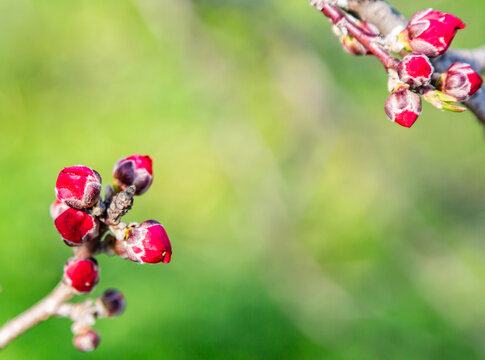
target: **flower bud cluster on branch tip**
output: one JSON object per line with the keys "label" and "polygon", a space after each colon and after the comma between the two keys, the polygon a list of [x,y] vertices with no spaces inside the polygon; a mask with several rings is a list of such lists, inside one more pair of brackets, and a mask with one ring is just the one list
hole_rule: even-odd
{"label": "flower bud cluster on branch tip", "polygon": [[445,53],[449,47],[458,30],[465,28],[465,24],[456,16],[431,9],[422,10],[412,16],[404,30],[400,27],[392,37],[384,38],[375,25],[355,18],[359,14],[346,12],[345,6],[343,10],[338,3],[324,0],[320,2],[309,2],[329,18],[333,25],[334,33],[340,37],[341,44],[346,52],[355,55],[362,55],[373,54],[379,59],[386,69],[389,77],[388,86],[391,93],[385,104],[385,112],[391,120],[405,127],[411,127],[419,116],[421,112],[421,101],[420,94],[427,101],[439,109],[460,112],[467,109],[454,103],[468,100],[482,85],[482,77],[467,63],[455,63],[442,75],[436,74],[430,58],[439,56]]}
{"label": "flower bud cluster on branch tip", "polygon": [[[140,263],[170,263],[172,253],[171,243],[163,226],[155,220],[149,220],[139,224],[133,223],[128,225],[120,220],[132,207],[134,195],[141,195],[147,192],[153,182],[152,158],[136,154],[118,160],[113,168],[114,185],[106,188],[104,199],[101,193],[101,176],[91,168],[81,165],[64,168],[59,174],[55,187],[56,199],[50,207],[50,213],[56,229],[65,243],[73,248],[75,257],[69,259],[64,267],[62,282],[71,288],[73,294],[87,294],[93,291],[99,280],[99,268],[94,256],[100,253],[104,253],[110,256],[115,255]],[[97,318],[118,316],[124,311],[126,304],[124,297],[119,291],[111,289],[106,291],[95,302],[91,300],[86,303],[70,304],[65,302],[58,310],[57,315],[68,317],[73,321],[74,346],[81,351],[90,351],[98,347],[100,336],[91,328]]]}

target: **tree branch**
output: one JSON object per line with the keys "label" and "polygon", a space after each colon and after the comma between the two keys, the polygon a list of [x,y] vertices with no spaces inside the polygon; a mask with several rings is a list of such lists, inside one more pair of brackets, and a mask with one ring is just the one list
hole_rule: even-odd
{"label": "tree branch", "polygon": [[56,314],[58,308],[64,303],[70,299],[75,295],[71,287],[66,285],[61,282],[56,286],[52,292],[39,302],[29,309],[8,322],[4,326],[0,328],[0,349],[4,348],[8,344],[17,337],[32,327]]}
{"label": "tree branch", "polygon": [[483,73],[485,72],[485,45],[478,48],[470,50],[455,50],[454,53],[464,59],[468,60],[470,64],[474,63],[474,67],[478,72]]}
{"label": "tree branch", "polygon": [[364,21],[372,23],[380,30],[382,34],[387,35],[391,33],[396,27],[404,27],[407,25],[408,19],[386,2],[382,0],[348,0],[347,3],[346,10],[350,11],[358,15],[358,17]]}

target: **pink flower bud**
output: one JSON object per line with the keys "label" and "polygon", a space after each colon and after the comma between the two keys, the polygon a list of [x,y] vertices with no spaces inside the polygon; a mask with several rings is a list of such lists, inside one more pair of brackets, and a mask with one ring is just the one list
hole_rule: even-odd
{"label": "pink flower bud", "polygon": [[73,288],[77,294],[81,294],[90,293],[97,284],[99,280],[99,270],[97,262],[94,258],[79,259],[77,258],[70,258],[64,267],[63,282]]}
{"label": "pink flower bud", "polygon": [[452,64],[442,76],[441,89],[445,94],[452,96],[458,101],[463,101],[468,99],[472,95],[479,90],[483,83],[483,80],[479,74],[473,70],[473,69],[468,63],[457,62]]}
{"label": "pink flower bud", "polygon": [[126,307],[126,302],[122,293],[117,290],[113,289],[109,289],[104,292],[101,298],[101,300],[106,310],[108,317],[112,317],[120,315],[123,313]]}
{"label": "pink flower bud", "polygon": [[430,9],[426,9],[418,12],[412,16],[407,26],[407,33],[409,45],[414,52],[424,54],[429,57],[435,57],[443,54],[449,47],[457,31],[465,28],[465,24],[458,18],[453,15]]}
{"label": "pink flower bud", "polygon": [[398,71],[399,79],[404,83],[408,84],[411,88],[415,88],[430,84],[431,79],[434,69],[428,57],[424,55],[420,54],[409,54],[404,57],[401,61],[398,66]]}
{"label": "pink flower bud", "polygon": [[144,156],[135,154],[126,158],[120,159],[115,165],[113,169],[113,174],[117,186],[119,186],[122,190],[131,185],[136,185],[136,195],[140,195],[146,192],[149,188],[153,180],[152,163],[152,159],[146,155]]}
{"label": "pink flower bud", "polygon": [[98,200],[101,189],[101,177],[96,171],[84,166],[80,165],[65,168],[61,171],[57,179],[55,191],[57,199],[63,202],[69,206],[76,209],[84,209],[94,206]]}
{"label": "pink flower bud", "polygon": [[73,341],[73,345],[80,351],[84,352],[88,352],[92,351],[97,348],[100,342],[100,335],[95,331],[91,329],[88,329],[74,336]]}
{"label": "pink flower bud", "polygon": [[172,251],[168,236],[163,226],[155,220],[148,220],[130,230],[128,236],[125,241],[119,242],[117,244],[117,251],[120,256],[139,263],[170,263]]}
{"label": "pink flower bud", "polygon": [[385,105],[385,111],[389,119],[405,127],[411,127],[421,113],[421,100],[420,96],[406,88],[405,86],[400,86],[391,93],[387,99]]}
{"label": "pink flower bud", "polygon": [[69,246],[78,246],[98,236],[99,230],[99,221],[95,218],[81,210],[78,210],[71,208],[57,199],[51,206],[51,216],[53,217],[55,226],[57,230],[60,234],[64,242]]}

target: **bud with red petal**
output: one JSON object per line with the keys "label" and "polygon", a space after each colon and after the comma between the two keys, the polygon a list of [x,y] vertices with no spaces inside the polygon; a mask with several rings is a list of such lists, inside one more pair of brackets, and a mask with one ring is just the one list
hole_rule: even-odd
{"label": "bud with red petal", "polygon": [[113,289],[107,289],[100,298],[106,310],[108,317],[112,317],[120,315],[123,313],[126,307],[126,302],[122,293],[117,290]]}
{"label": "bud with red petal", "polygon": [[122,190],[131,185],[136,185],[136,190],[135,195],[140,195],[146,192],[149,188],[153,180],[152,159],[146,155],[144,156],[137,154],[118,160],[113,169],[113,175],[115,179],[115,184]]}
{"label": "bud with red petal", "polygon": [[405,86],[400,86],[393,91],[386,100],[385,107],[385,111],[389,119],[405,127],[411,127],[421,113],[421,100],[420,96],[406,88]]}
{"label": "bud with red petal", "polygon": [[483,80],[479,74],[473,70],[473,69],[468,63],[456,62],[449,67],[446,72],[442,74],[441,81],[441,90],[446,94],[454,97],[458,101],[463,101],[468,99],[472,95],[479,90],[483,83]]}
{"label": "bud with red petal", "polygon": [[91,329],[87,329],[80,333],[75,335],[73,339],[73,345],[80,351],[85,352],[89,352],[95,350],[98,346],[100,342],[100,335],[95,331]]}
{"label": "bud with red petal", "polygon": [[63,202],[69,206],[76,209],[84,209],[94,206],[98,200],[101,189],[101,176],[94,170],[81,165],[64,168],[59,174],[57,180],[55,189],[57,199]]}
{"label": "bud with red petal", "polygon": [[155,220],[148,220],[137,226],[130,229],[126,240],[116,243],[116,250],[121,257],[140,263],[169,263],[171,259],[172,251],[170,242],[167,234],[163,226]]}
{"label": "bud with red petal", "polygon": [[435,57],[443,54],[449,47],[457,31],[465,28],[465,24],[458,18],[453,15],[430,9],[420,11],[413,15],[409,21],[407,27],[404,31],[411,49],[416,53],[424,54],[429,57]]}
{"label": "bud with red petal", "polygon": [[408,84],[411,88],[415,88],[430,84],[431,79],[434,69],[429,59],[426,55],[418,54],[409,54],[404,57],[401,61],[398,66],[398,71],[399,79],[404,83]]}
{"label": "bud with red petal", "polygon": [[64,242],[69,246],[79,246],[99,235],[99,223],[98,219],[84,212],[84,211],[71,208],[57,199],[51,206],[50,211],[53,218],[56,229],[60,234]]}
{"label": "bud with red petal", "polygon": [[80,259],[76,258],[70,258],[64,267],[63,282],[73,288],[77,294],[90,293],[97,284],[99,280],[99,269],[97,261],[93,258]]}

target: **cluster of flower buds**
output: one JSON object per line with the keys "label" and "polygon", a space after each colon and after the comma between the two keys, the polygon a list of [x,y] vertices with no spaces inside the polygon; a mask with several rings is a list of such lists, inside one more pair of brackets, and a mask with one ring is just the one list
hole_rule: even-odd
{"label": "cluster of flower buds", "polygon": [[[433,76],[435,71],[430,59],[444,54],[448,49],[458,30],[465,28],[465,24],[456,16],[431,9],[422,10],[412,16],[405,29],[400,32],[394,31],[385,38],[381,36],[379,30],[372,24],[364,22],[355,18],[351,15],[338,9],[338,5],[327,4],[323,1],[313,1],[314,6],[328,17],[333,23],[334,33],[339,36],[344,50],[353,55],[362,55],[373,54],[379,59],[389,73],[389,88],[390,94],[385,105],[385,112],[391,120],[405,127],[411,127],[419,116],[421,112],[421,95],[427,101],[441,110],[464,111],[465,108],[454,103],[464,101],[478,91],[482,84],[482,78],[469,64],[461,63],[453,63],[446,72],[440,75]],[[398,53],[403,56],[402,60],[397,59],[393,53]]]}
{"label": "cluster of flower buds", "polygon": [[[71,288],[74,294],[87,294],[93,291],[99,280],[99,268],[94,256],[99,253],[116,254],[123,258],[139,263],[167,263],[171,261],[172,249],[168,236],[163,226],[155,220],[149,220],[138,225],[137,223],[125,224],[120,219],[132,206],[133,196],[144,194],[150,187],[153,180],[152,160],[149,156],[133,155],[116,161],[113,171],[114,182],[112,186],[108,185],[105,190],[104,199],[101,193],[101,176],[93,169],[81,165],[64,168],[59,174],[55,187],[56,199],[49,209],[55,226],[65,244],[74,248],[74,257],[69,259],[64,268],[63,283]],[[76,318],[66,309],[68,316],[74,321],[73,330],[74,335],[73,343],[76,348],[82,351],[91,351],[99,345],[100,335],[91,328],[97,317],[113,317],[121,314],[125,308],[124,296],[118,290],[107,290],[98,300],[95,307],[88,307],[82,311],[78,310],[72,312],[78,315],[82,313],[84,317]]]}
{"label": "cluster of flower buds", "polygon": [[[465,24],[458,18],[453,15],[430,9],[420,11],[412,16],[406,28],[400,33],[399,38],[406,49],[413,52],[404,56],[397,66],[397,78],[391,89],[391,93],[386,102],[385,109],[386,113],[390,119],[405,127],[411,127],[421,113],[421,98],[418,94],[423,95],[424,99],[441,110],[464,111],[465,108],[452,103],[466,100],[472,95],[479,90],[482,84],[482,80],[479,74],[475,72],[469,64],[461,63],[453,63],[447,71],[443,73],[440,80],[432,82],[434,71],[430,58],[441,55],[446,52],[457,31],[465,28]],[[390,69],[391,78],[394,70]]]}

